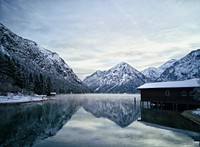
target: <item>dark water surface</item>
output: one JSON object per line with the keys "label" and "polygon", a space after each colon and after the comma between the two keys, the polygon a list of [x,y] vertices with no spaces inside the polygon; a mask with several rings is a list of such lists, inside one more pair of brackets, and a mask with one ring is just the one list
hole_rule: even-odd
{"label": "dark water surface", "polygon": [[174,146],[199,146],[200,130],[199,126],[182,117],[179,112],[165,111],[164,110],[160,111],[148,109],[141,109],[139,104],[140,102],[140,95],[114,94],[83,94],[81,95],[61,95],[54,97],[57,100],[49,102],[20,106],[16,106],[0,107],[0,146],[27,146],[42,147],[46,146],[51,147],[98,147],[120,147],[124,146],[129,147],[136,146],[140,147],[147,146],[167,146],[165,147]]}

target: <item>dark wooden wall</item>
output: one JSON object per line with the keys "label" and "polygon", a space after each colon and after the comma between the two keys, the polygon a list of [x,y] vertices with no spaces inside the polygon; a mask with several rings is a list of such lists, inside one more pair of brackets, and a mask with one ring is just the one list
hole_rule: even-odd
{"label": "dark wooden wall", "polygon": [[[142,89],[141,92],[141,101],[159,102],[167,103],[171,103],[188,104],[200,104],[200,100],[194,99],[194,94],[192,97],[191,92],[194,91],[194,88],[172,88],[167,89],[163,88],[161,89]],[[166,90],[168,90],[170,94],[167,97],[166,93]],[[187,95],[183,96],[183,94],[184,93]]]}

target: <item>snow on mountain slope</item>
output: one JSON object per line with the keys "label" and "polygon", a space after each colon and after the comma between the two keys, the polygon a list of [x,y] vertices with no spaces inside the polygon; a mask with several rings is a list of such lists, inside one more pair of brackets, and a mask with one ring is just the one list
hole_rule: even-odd
{"label": "snow on mountain slope", "polygon": [[159,67],[158,68],[159,73],[162,74],[165,70],[173,65],[177,60],[176,59],[172,59],[168,61],[164,63],[164,64]]}
{"label": "snow on mountain slope", "polygon": [[121,62],[114,67],[108,70],[104,71],[98,71],[89,76],[85,78],[83,82],[90,88],[96,92],[105,93],[131,93],[136,92],[136,88],[140,85],[141,85],[148,81],[148,80],[144,75],[128,64],[123,62]]}
{"label": "snow on mountain slope", "polygon": [[149,68],[142,70],[141,73],[145,75],[145,76],[149,78],[153,81],[158,78],[160,74],[159,73],[158,69],[155,67],[149,67]]}
{"label": "snow on mountain slope", "polygon": [[0,23],[0,53],[8,56],[20,62],[19,64],[26,64],[27,69],[38,69],[44,73],[51,75],[53,77],[58,78],[66,83],[70,83],[74,86],[78,85],[77,89],[79,89],[82,85],[82,87],[86,87],[82,82],[76,75],[70,67],[66,64],[62,58],[60,58],[58,54],[54,52],[52,52],[40,46],[35,42],[27,39],[25,39],[15,34],[4,26],[4,25]]}
{"label": "snow on mountain slope", "polygon": [[176,59],[172,59],[168,61],[164,63],[164,64],[157,68],[155,67],[150,67],[146,69],[145,69],[142,71],[140,72],[142,73],[147,77],[151,79],[153,81],[154,81],[158,78],[159,78],[162,73],[168,68],[174,64],[177,60]]}
{"label": "snow on mountain slope", "polygon": [[6,53],[10,55],[16,54],[15,55],[15,56],[19,56],[21,59],[26,60],[29,62],[32,61],[37,65],[41,67],[44,70],[54,74],[61,75],[66,79],[73,81],[81,82],[78,78],[73,72],[71,68],[65,63],[63,59],[60,58],[58,54],[50,51],[38,45],[34,42],[30,40],[24,39],[23,38],[18,36],[1,24],[0,25],[0,33],[1,51],[7,52]]}
{"label": "snow on mountain slope", "polygon": [[164,71],[160,76],[157,81],[172,81],[185,80],[195,78],[200,78],[200,49],[198,49],[191,52],[187,55],[176,62],[171,66]]}

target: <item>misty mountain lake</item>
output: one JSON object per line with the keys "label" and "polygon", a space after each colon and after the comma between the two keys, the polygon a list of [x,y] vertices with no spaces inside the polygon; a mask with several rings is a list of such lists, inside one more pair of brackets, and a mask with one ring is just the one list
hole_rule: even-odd
{"label": "misty mountain lake", "polygon": [[0,106],[0,146],[8,146],[19,147],[23,146],[44,147],[44,146],[51,147],[123,147],[123,146],[127,147],[166,146],[166,147],[173,146],[199,146],[200,134],[200,127],[194,123],[186,119],[180,115],[180,112],[175,111],[146,109],[140,107],[140,95],[126,94],[71,94],[67,95],[58,95],[54,97],[54,100],[41,103],[35,103],[27,105],[13,106]]}

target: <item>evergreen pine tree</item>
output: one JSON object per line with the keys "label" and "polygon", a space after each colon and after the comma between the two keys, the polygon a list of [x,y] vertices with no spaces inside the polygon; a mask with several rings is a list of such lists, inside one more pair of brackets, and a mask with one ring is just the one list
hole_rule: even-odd
{"label": "evergreen pine tree", "polygon": [[45,90],[44,85],[44,79],[42,74],[40,74],[39,79],[40,83],[39,84],[39,92],[40,94],[44,94],[44,88]]}
{"label": "evergreen pine tree", "polygon": [[50,96],[51,92],[51,81],[50,77],[47,78],[47,82],[46,95],[49,96]]}
{"label": "evergreen pine tree", "polygon": [[34,82],[34,92],[37,94],[41,94],[40,91],[40,81],[38,76],[36,74]]}
{"label": "evergreen pine tree", "polygon": [[28,84],[26,88],[27,88],[28,91],[34,91],[34,84],[33,75],[30,73],[27,80],[28,80]]}

